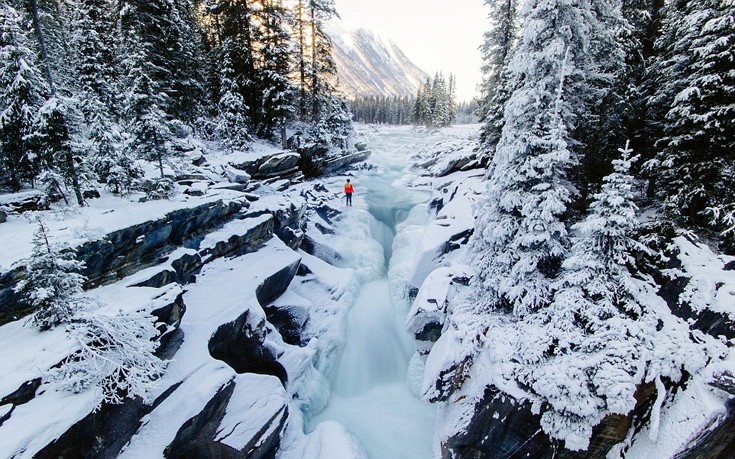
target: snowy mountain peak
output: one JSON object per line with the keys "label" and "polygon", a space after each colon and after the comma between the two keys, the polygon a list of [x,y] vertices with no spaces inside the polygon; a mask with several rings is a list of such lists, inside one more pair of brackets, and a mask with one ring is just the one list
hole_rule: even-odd
{"label": "snowy mountain peak", "polygon": [[333,55],[337,65],[338,77],[337,85],[339,90],[349,97],[377,95],[388,96],[404,96],[413,95],[429,75],[415,65],[392,40],[380,36],[373,31],[363,28],[352,30],[345,29],[333,23],[329,31],[333,44]]}

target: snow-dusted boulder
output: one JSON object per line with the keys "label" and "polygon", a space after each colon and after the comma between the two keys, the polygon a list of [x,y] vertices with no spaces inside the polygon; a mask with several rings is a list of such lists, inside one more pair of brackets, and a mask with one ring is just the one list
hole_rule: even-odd
{"label": "snow-dusted boulder", "polygon": [[432,346],[441,336],[444,326],[448,307],[456,285],[467,285],[470,276],[469,271],[461,266],[455,266],[451,268],[439,268],[433,271],[423,282],[407,318],[406,327],[414,337],[418,352],[422,355],[428,354]]}
{"label": "snow-dusted boulder", "polygon": [[274,234],[292,249],[296,249],[301,243],[304,236],[306,204],[303,200],[290,198],[276,195],[264,198],[252,204],[249,210],[248,216],[255,216],[269,214],[273,216],[274,220]]}
{"label": "snow-dusted boulder", "polygon": [[16,193],[0,195],[0,205],[14,212],[20,212],[44,210],[48,210],[48,204],[45,200],[42,192],[38,190],[29,190]]}
{"label": "snow-dusted boulder", "polygon": [[264,317],[252,314],[248,309],[237,320],[220,326],[210,339],[208,345],[209,351],[213,358],[224,361],[239,374],[246,373],[266,374],[276,376],[285,384],[287,378],[286,369],[277,361],[277,357],[272,350],[264,345],[267,333]]}
{"label": "snow-dusted boulder", "polygon": [[270,304],[264,307],[268,322],[277,328],[285,343],[302,346],[301,336],[305,325],[309,317],[309,310],[311,303],[306,299],[291,291],[287,291]]}
{"label": "snow-dusted boulder", "polygon": [[230,165],[230,166],[225,167],[224,172],[226,176],[230,182],[240,184],[247,185],[251,180],[251,176],[246,172]]}
{"label": "snow-dusted boulder", "polygon": [[458,195],[442,206],[435,219],[427,226],[416,250],[413,273],[410,278],[410,284],[418,288],[433,270],[442,264],[444,256],[456,250],[468,241],[474,230],[474,221],[472,217],[472,208],[473,202],[467,195]]}
{"label": "snow-dusted boulder", "polygon": [[258,168],[256,177],[268,178],[276,176],[288,175],[297,169],[297,164],[300,158],[298,153],[285,152],[280,154],[275,155],[269,158],[262,164]]}
{"label": "snow-dusted boulder", "polygon": [[244,253],[255,251],[273,236],[273,217],[269,215],[261,215],[257,217],[231,221],[220,229],[209,234],[200,242],[199,254],[205,263],[219,257],[240,255]]}

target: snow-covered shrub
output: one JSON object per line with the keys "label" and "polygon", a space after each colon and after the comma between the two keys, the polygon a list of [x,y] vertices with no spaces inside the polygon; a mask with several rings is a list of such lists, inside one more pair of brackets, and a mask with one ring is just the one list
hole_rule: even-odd
{"label": "snow-covered shrub", "polygon": [[155,326],[155,318],[144,312],[136,312],[131,314],[120,314],[113,316],[93,313],[71,324],[69,330],[79,348],[78,352],[68,358],[62,366],[52,371],[52,379],[57,381],[66,389],[76,393],[95,388],[102,393],[98,406],[104,403],[120,404],[126,398],[145,397],[165,368],[165,362],[153,355],[159,344],[156,339],[159,333]]}
{"label": "snow-covered shrub", "polygon": [[147,183],[145,189],[147,199],[150,200],[171,199],[176,193],[176,184],[170,179],[165,177],[163,178],[156,178]]}
{"label": "snow-covered shrub", "polygon": [[36,311],[32,318],[33,324],[42,330],[51,329],[62,323],[67,323],[71,321],[78,306],[82,304],[84,300],[79,297],[85,277],[79,273],[84,267],[84,263],[74,258],[74,252],[64,245],[50,242],[48,231],[42,220],[38,219],[38,229],[34,232],[32,254],[26,265],[26,275],[17,285],[14,290],[25,297],[27,301]]}
{"label": "snow-covered shrub", "polygon": [[39,187],[43,190],[44,194],[43,199],[43,203],[47,205],[51,202],[59,201],[62,199],[67,202],[66,194],[64,192],[65,187],[64,182],[64,178],[58,173],[52,170],[47,170],[40,173],[37,179]]}

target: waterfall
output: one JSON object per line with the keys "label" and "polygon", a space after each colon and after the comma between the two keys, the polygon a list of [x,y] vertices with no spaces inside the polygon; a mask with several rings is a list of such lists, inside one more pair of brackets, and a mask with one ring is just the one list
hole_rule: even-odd
{"label": "waterfall", "polygon": [[433,456],[432,445],[435,408],[417,398],[408,388],[407,371],[410,359],[415,350],[409,335],[403,328],[403,318],[393,304],[387,273],[393,254],[393,241],[396,235],[396,226],[408,215],[412,208],[428,199],[429,193],[395,186],[392,182],[404,172],[401,167],[392,167],[387,172],[375,173],[356,181],[371,215],[370,234],[384,249],[385,267],[382,277],[363,284],[355,302],[348,313],[345,328],[346,343],[330,374],[332,392],[327,407],[310,421],[312,428],[324,420],[336,420],[346,426],[349,431],[359,439],[372,459],[427,459]]}

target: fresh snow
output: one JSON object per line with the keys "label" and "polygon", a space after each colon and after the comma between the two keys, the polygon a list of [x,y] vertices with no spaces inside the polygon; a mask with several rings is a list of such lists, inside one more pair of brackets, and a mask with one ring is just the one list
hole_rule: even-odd
{"label": "fresh snow", "polygon": [[[274,213],[293,208],[302,213],[305,199],[341,211],[329,221],[308,209],[308,235],[322,247],[313,255],[290,249],[275,237],[254,253],[209,262],[183,295],[187,310],[182,321],[183,343],[149,396],[161,399],[120,454],[124,457],[160,458],[183,424],[201,411],[214,395],[229,386],[234,389],[216,433],[218,441],[238,449],[260,436],[262,427],[288,410],[289,418],[277,455],[279,459],[326,458],[437,457],[439,443],[464,428],[489,383],[519,401],[539,401],[509,377],[518,339],[518,328],[500,318],[472,316],[466,306],[474,299],[452,288],[451,277],[471,273],[464,247],[442,254],[447,238],[473,229],[472,211],[483,185],[482,173],[466,171],[439,178],[411,165],[431,162],[435,174],[445,170],[453,155],[464,156],[471,149],[460,146],[478,127],[450,128],[435,132],[361,126],[361,134],[373,150],[372,167],[317,180],[328,191],[309,197],[315,181],[294,185],[284,193],[265,186],[257,190],[258,197],[243,216],[251,213],[257,217],[235,220],[202,239],[200,251],[269,221]],[[668,307],[656,292],[642,287],[647,302],[661,319],[662,340],[654,347],[658,364],[649,374],[676,379],[682,366],[696,372],[683,389],[659,395],[650,424],[615,448],[609,457],[670,458],[725,416],[726,395],[708,384],[719,372],[735,370],[734,357],[710,361],[690,347],[677,345],[676,337],[689,332],[685,322],[667,313]],[[226,363],[211,358],[207,343],[217,328],[247,312],[251,325],[265,320],[266,306],[294,307],[306,316],[302,347],[287,345],[267,321],[266,347],[275,350],[290,379],[285,389],[274,376],[235,373]],[[100,396],[95,390],[71,395],[48,381],[41,386],[35,399],[16,407],[0,429],[0,457],[31,457],[94,409]],[[217,200],[243,200],[242,193],[207,186],[205,196],[143,203],[107,196],[90,201],[90,207],[72,211],[55,210],[42,213],[55,240],[76,245],[130,225],[158,218],[174,210]],[[25,381],[44,376],[48,369],[75,351],[75,344],[63,328],[40,333],[21,320],[0,326],[0,398],[16,390]],[[735,274],[723,267],[734,258],[714,254],[707,246],[681,236],[675,240],[683,268],[670,274],[693,278],[682,298],[696,310],[707,309],[733,317]],[[168,260],[112,284],[86,292],[105,306],[94,313],[113,315],[119,312],[150,311],[172,301],[183,289],[175,284],[160,288],[130,287],[171,266]],[[0,228],[1,270],[17,265],[30,254],[30,238],[36,223],[13,215]],[[445,403],[428,404],[418,397],[432,398],[441,372],[471,354],[476,353],[471,378]],[[254,293],[265,277],[300,260],[304,270],[271,305],[259,305]],[[418,331],[428,319],[444,324],[445,331],[426,358],[419,355],[407,331]],[[354,207],[345,207],[340,189],[347,175],[355,184]],[[712,356],[726,354],[723,343],[698,334]],[[257,146],[238,159],[274,154],[274,150]],[[213,155],[217,168],[226,169],[232,157]],[[169,261],[197,250],[182,247],[168,256]],[[436,213],[427,204],[441,197],[444,206]],[[2,405],[0,417],[10,412],[10,405]],[[331,230],[322,233],[315,222]]]}

